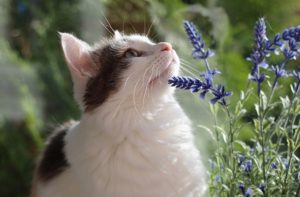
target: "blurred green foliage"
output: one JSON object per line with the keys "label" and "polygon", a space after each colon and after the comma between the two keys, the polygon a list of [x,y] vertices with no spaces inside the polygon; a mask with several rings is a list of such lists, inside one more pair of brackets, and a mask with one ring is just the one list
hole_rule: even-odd
{"label": "blurred green foliage", "polygon": [[[191,48],[183,32],[182,23],[184,19],[193,20],[203,33],[208,45],[216,51],[217,55],[213,64],[223,72],[223,76],[228,88],[238,95],[239,90],[244,87],[250,65],[245,59],[252,46],[252,27],[257,18],[264,16],[269,23],[270,32],[278,32],[284,27],[300,24],[300,5],[297,0],[263,0],[165,0],[144,1],[132,0],[126,1],[92,0],[85,1],[75,0],[51,0],[46,1],[36,0],[5,0],[0,3],[0,50],[0,108],[0,196],[28,196],[34,162],[43,145],[43,141],[52,128],[71,118],[79,119],[79,112],[72,95],[72,86],[69,74],[62,55],[59,41],[58,32],[71,32],[88,40],[104,34],[104,29],[101,23],[107,24],[105,16],[115,28],[131,32],[137,31],[145,34],[151,26],[150,35],[154,40],[163,40],[170,41],[178,52],[184,65],[186,75],[196,75],[201,65],[190,58]],[[187,112],[199,123],[210,124],[209,116],[209,110],[204,102],[199,101],[198,96],[190,96],[185,93],[179,92],[178,99],[184,105]],[[206,146],[203,139],[207,138],[203,133],[198,132],[198,141],[201,149],[206,149],[208,154],[213,150],[212,146]],[[100,30],[96,30],[95,24],[99,24]]]}

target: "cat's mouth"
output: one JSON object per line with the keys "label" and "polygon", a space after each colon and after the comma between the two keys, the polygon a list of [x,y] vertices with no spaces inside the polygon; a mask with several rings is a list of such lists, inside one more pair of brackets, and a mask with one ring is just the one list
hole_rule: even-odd
{"label": "cat's mouth", "polygon": [[162,79],[166,79],[166,82],[168,78],[171,77],[173,68],[177,63],[175,59],[173,58],[172,58],[164,69],[162,69],[162,71],[158,75],[151,79],[149,83],[147,84],[151,86],[155,83],[161,80]]}

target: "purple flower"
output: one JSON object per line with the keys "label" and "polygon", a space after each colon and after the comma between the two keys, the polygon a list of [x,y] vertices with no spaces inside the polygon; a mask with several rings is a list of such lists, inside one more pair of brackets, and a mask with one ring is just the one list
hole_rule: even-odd
{"label": "purple flower", "polygon": [[192,93],[198,92],[201,88],[203,84],[203,82],[198,79],[194,79],[193,83],[190,88]]}
{"label": "purple flower", "polygon": [[174,76],[168,80],[168,83],[172,86],[177,87],[175,88],[186,89],[191,89],[192,85],[198,84],[197,85],[201,86],[201,81],[197,79],[193,79],[189,77],[181,76]]}
{"label": "purple flower", "polygon": [[246,197],[250,197],[252,194],[252,189],[250,188],[248,188],[245,194]]}
{"label": "purple flower", "polygon": [[299,42],[300,40],[300,26],[296,26],[298,27],[292,27],[284,30],[284,33],[283,31],[282,36],[283,40],[288,41],[292,40],[290,39],[295,39],[296,42]]}
{"label": "purple flower", "polygon": [[192,56],[196,59],[206,59],[211,56],[214,54],[208,49],[209,50],[205,50],[205,44],[203,39],[202,38],[202,37],[198,31],[193,23],[189,21],[184,21],[184,27],[188,36],[188,37],[192,44],[194,49],[193,48]]}
{"label": "purple flower", "polygon": [[284,32],[282,34],[282,39],[288,43],[287,46],[288,47],[284,47],[283,52],[284,57],[288,60],[295,59],[299,56],[300,52],[299,48],[300,36],[300,27],[298,26],[299,27],[294,27],[284,30]]}
{"label": "purple flower", "polygon": [[245,158],[243,155],[239,154],[238,157],[238,165],[240,166],[241,165]]}
{"label": "purple flower", "polygon": [[220,175],[218,175],[215,177],[215,181],[216,183],[220,183],[221,181],[221,179]]}
{"label": "purple flower", "polygon": [[262,52],[258,51],[255,51],[250,55],[251,56],[246,59],[251,62],[252,62],[253,66],[251,71],[251,75],[253,75],[258,72],[260,67],[264,68],[268,68],[269,65],[268,64],[265,60],[264,58],[264,54]]}
{"label": "purple flower", "polygon": [[278,66],[273,66],[271,67],[271,71],[273,71],[274,72],[276,77],[278,78],[282,77],[286,77],[287,75],[287,74],[286,70]]}
{"label": "purple flower", "polygon": [[274,162],[271,163],[271,168],[273,169],[277,169],[277,164]]}
{"label": "purple flower", "polygon": [[199,98],[204,99],[207,93],[213,94],[214,98],[210,100],[213,105],[219,101],[222,105],[226,105],[225,97],[231,96],[231,92],[226,92],[224,86],[220,85],[216,87],[213,82],[213,77],[217,74],[222,73],[216,69],[210,69],[209,64],[207,58],[213,55],[213,54],[209,49],[205,49],[205,44],[201,36],[193,23],[188,21],[184,21],[184,27],[186,31],[187,35],[193,46],[193,50],[192,55],[195,59],[204,60],[206,70],[200,74],[200,79],[181,76],[174,76],[169,79],[168,82],[171,86],[182,89],[189,90],[194,93],[199,91]]}
{"label": "purple flower", "polygon": [[256,23],[255,28],[255,49],[258,50],[262,49],[265,45],[265,44],[268,39],[266,35],[266,27],[265,23],[264,18],[260,18]]}
{"label": "purple flower", "polygon": [[213,169],[211,170],[215,169],[215,167],[216,163],[212,160],[210,158],[208,161],[211,169]]}
{"label": "purple flower", "polygon": [[[261,84],[264,80],[265,79],[265,75],[260,73],[260,67],[264,68],[268,68],[268,64],[266,60],[264,59],[272,52],[276,50],[272,47],[274,43],[269,41],[266,35],[266,27],[265,22],[263,18],[260,18],[256,23],[254,32],[255,36],[254,41],[254,48],[252,54],[246,59],[248,60],[253,64],[252,69],[250,74],[249,79],[257,83],[257,92],[259,96],[260,94]],[[278,43],[279,45],[277,36],[275,40],[274,38],[274,42],[276,41],[277,45]]]}
{"label": "purple flower", "polygon": [[205,97],[205,96],[213,86],[213,85],[212,81],[213,82],[211,78],[206,78],[205,81],[204,80],[201,87],[203,91],[201,92],[199,96],[200,96],[201,99],[204,99]]}
{"label": "purple flower", "polygon": [[297,52],[290,50],[286,48],[283,49],[283,54],[285,58],[289,60],[294,59],[296,59],[298,54],[297,53]]}
{"label": "purple flower", "polygon": [[275,67],[273,65],[270,70],[274,72],[275,76],[272,89],[276,86],[279,78],[287,76],[287,73],[284,67],[288,60],[295,59],[299,56],[300,52],[299,46],[300,44],[300,27],[294,27],[284,30],[282,34],[276,34],[273,39],[268,39],[266,32],[266,27],[264,19],[260,18],[256,23],[254,30],[254,47],[252,52],[247,59],[252,63],[252,67],[249,79],[257,83],[257,91],[258,95],[260,94],[261,86],[264,80],[266,75],[261,72],[260,68],[268,68],[269,64],[268,65],[267,58],[273,53],[278,55],[281,50],[284,57],[282,63]]}
{"label": "purple flower", "polygon": [[213,81],[213,79],[214,75],[218,74],[222,74],[221,73],[218,69],[214,69],[212,70],[207,70],[206,72],[202,72],[200,75],[200,77],[203,77],[204,79]]}
{"label": "purple flower", "polygon": [[264,194],[265,192],[265,185],[262,183],[260,183],[258,187]]}
{"label": "purple flower", "polygon": [[283,69],[283,64],[285,63],[283,63],[279,66],[274,66],[276,67],[272,66],[271,69],[271,71],[274,72],[275,76],[275,77],[272,87],[273,89],[277,84],[278,80],[280,77],[284,77],[288,76],[286,71],[287,70]]}
{"label": "purple flower", "polygon": [[257,91],[258,95],[260,95],[261,85],[261,83],[265,80],[266,76],[265,74],[261,74],[257,72],[253,75],[251,75],[250,74],[249,79],[256,82],[257,84]]}
{"label": "purple flower", "polygon": [[212,92],[215,97],[212,100],[211,98],[211,103],[214,104],[219,101],[221,104],[226,106],[226,102],[224,98],[228,96],[231,96],[232,94],[231,92],[227,92],[225,91],[225,87],[222,85],[218,85],[217,89],[212,89]]}
{"label": "purple flower", "polygon": [[249,174],[252,170],[253,166],[252,160],[246,160],[242,166],[241,166],[244,171]]}
{"label": "purple flower", "polygon": [[245,187],[244,183],[240,183],[239,186],[239,188],[244,195],[245,193]]}

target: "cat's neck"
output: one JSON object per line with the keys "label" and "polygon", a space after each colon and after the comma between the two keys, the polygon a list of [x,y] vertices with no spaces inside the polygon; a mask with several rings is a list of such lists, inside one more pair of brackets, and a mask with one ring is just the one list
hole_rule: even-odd
{"label": "cat's neck", "polygon": [[155,100],[155,102],[151,102],[143,103],[142,99],[135,102],[131,100],[125,101],[116,100],[112,100],[100,108],[95,110],[91,113],[83,114],[80,125],[85,132],[96,133],[107,133],[113,135],[117,134],[118,136],[122,135],[125,137],[134,131],[139,130],[146,132],[152,132],[158,130],[164,126],[164,124],[169,124],[171,119],[172,120],[176,119],[176,117],[172,118],[175,113],[183,113],[181,109],[177,103],[173,95],[167,95]]}

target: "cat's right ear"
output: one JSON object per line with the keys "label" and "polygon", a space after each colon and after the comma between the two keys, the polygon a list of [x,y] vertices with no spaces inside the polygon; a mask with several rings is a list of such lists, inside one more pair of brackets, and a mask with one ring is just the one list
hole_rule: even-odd
{"label": "cat's right ear", "polygon": [[61,38],[61,43],[65,58],[68,64],[71,74],[74,76],[82,78],[83,77],[92,77],[95,73],[95,67],[92,60],[90,53],[90,46],[85,42],[68,33],[59,33]]}

